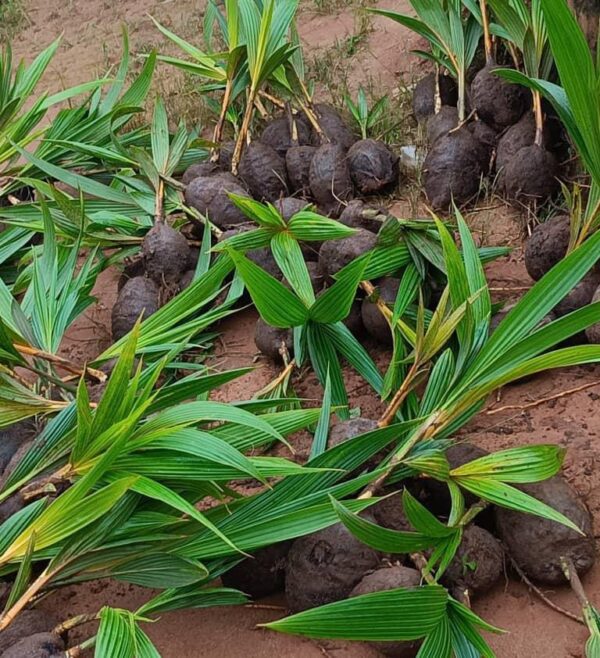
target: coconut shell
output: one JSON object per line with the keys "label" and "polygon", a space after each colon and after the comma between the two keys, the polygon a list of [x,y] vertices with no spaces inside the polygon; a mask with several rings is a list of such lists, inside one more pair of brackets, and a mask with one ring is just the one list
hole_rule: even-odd
{"label": "coconut shell", "polygon": [[366,573],[377,567],[380,557],[378,553],[355,538],[342,524],[338,523],[325,529],[298,539],[294,543],[288,555],[286,570],[286,597],[289,610],[293,613],[323,605],[346,598]]}
{"label": "coconut shell", "polygon": [[0,658],[60,658],[59,654],[64,651],[64,643],[61,638],[57,637],[50,633],[45,632],[33,634],[20,640],[2,653]]}
{"label": "coconut shell", "polygon": [[[314,108],[320,127],[329,143],[340,145],[344,150],[348,150],[357,139],[340,114],[334,107],[326,104],[316,104]],[[312,144],[317,146],[322,143],[319,135],[313,129],[312,138]]]}
{"label": "coconut shell", "polygon": [[350,148],[347,155],[351,178],[358,192],[364,195],[383,193],[391,191],[398,185],[399,177],[399,159],[384,142],[371,139],[365,139],[354,143]]}
{"label": "coconut shell", "polygon": [[[369,508],[378,524],[386,528],[399,531],[414,531],[404,512],[402,501],[402,497],[398,492],[396,494],[382,499],[373,506]],[[383,491],[383,495],[393,493],[393,489],[389,488]]]}
{"label": "coconut shell", "polygon": [[188,288],[194,280],[195,276],[195,270],[187,270],[182,276],[179,282],[179,291],[182,291]]}
{"label": "coconut shell", "polygon": [[291,191],[295,193],[300,193],[304,195],[310,194],[310,168],[313,157],[317,150],[316,146],[294,146],[287,150],[285,158],[288,175]]}
{"label": "coconut shell", "polygon": [[364,325],[362,321],[361,310],[361,300],[358,299],[353,302],[348,315],[343,321],[343,323],[356,338],[361,338],[365,332]]}
{"label": "coconut shell", "polygon": [[193,180],[198,177],[209,177],[220,171],[220,165],[215,162],[207,161],[194,164],[187,168],[182,177],[182,183],[187,186]]}
{"label": "coconut shell", "polygon": [[600,275],[597,271],[593,270],[586,275],[554,309],[554,312],[559,318],[581,308],[588,305],[591,301],[600,283]]}
{"label": "coconut shell", "polygon": [[[421,585],[421,573],[414,569],[402,566],[393,566],[391,567],[381,568],[363,577],[359,583],[350,593],[349,598],[384,591],[403,588],[414,588]],[[374,642],[368,643],[382,654],[391,658],[415,658],[419,650],[420,641],[388,641],[384,642]]]}
{"label": "coconut shell", "polygon": [[294,215],[306,209],[311,205],[302,199],[291,197],[286,197],[281,199],[276,200],[273,204],[282,216],[285,221],[289,222]]}
{"label": "coconut shell", "polygon": [[456,590],[468,590],[469,594],[474,597],[489,591],[498,581],[503,573],[504,563],[504,556],[501,546],[491,533],[483,528],[473,525],[469,525],[464,530],[462,540],[454,557],[443,576],[444,583]]}
{"label": "coconut shell", "polygon": [[142,253],[132,258],[126,258],[124,261],[123,271],[117,283],[117,288],[119,292],[130,279],[140,276],[144,276],[146,274],[145,263]]}
{"label": "coconut shell", "polygon": [[25,505],[20,493],[16,493],[0,503],[0,525],[12,516],[21,510]]}
{"label": "coconut shell", "polygon": [[319,264],[323,272],[328,275],[332,276],[358,257],[374,248],[377,243],[377,236],[373,233],[360,228],[354,235],[337,240],[327,240],[322,246],[319,253]]}
{"label": "coconut shell", "polygon": [[[419,80],[415,86],[413,93],[413,99],[412,104],[414,114],[418,122],[423,122],[435,113],[436,73],[430,73]],[[458,99],[458,94],[456,82],[452,77],[445,75],[439,75],[439,90],[442,106],[456,106]]]}
{"label": "coconut shell", "polygon": [[230,172],[232,167],[232,162],[233,156],[235,149],[235,141],[229,140],[222,143],[219,152],[219,156],[218,163],[220,167],[223,171]]}
{"label": "coconut shell", "polygon": [[502,180],[507,198],[520,204],[534,202],[542,202],[554,196],[560,189],[560,184],[557,177],[559,173],[559,165],[554,155],[542,147],[534,145],[520,149],[516,154],[506,165],[503,171]]}
{"label": "coconut shell", "polygon": [[499,537],[523,572],[535,582],[551,585],[558,585],[566,582],[560,563],[561,556],[571,559],[578,573],[583,576],[593,565],[595,560],[595,546],[591,515],[581,500],[562,477],[556,476],[542,482],[518,486],[521,490],[546,504],[566,516],[582,530],[585,537],[559,523],[531,515],[502,508],[496,508],[496,522]]}
{"label": "coconut shell", "polygon": [[313,196],[317,202],[326,212],[336,215],[340,213],[342,202],[351,199],[353,194],[353,187],[346,152],[341,146],[334,144],[325,144],[318,149],[311,162],[309,177],[310,188]]}
{"label": "coconut shell", "polygon": [[304,121],[295,119],[295,123],[297,132],[297,141],[294,141],[290,132],[290,124],[287,117],[279,117],[268,122],[261,135],[260,141],[274,149],[284,159],[287,152],[291,147],[310,145],[311,139],[311,131]]}
{"label": "coconut shell", "polygon": [[550,269],[564,258],[567,252],[570,238],[570,218],[565,215],[557,215],[536,226],[527,241],[524,256],[525,265],[528,273],[535,282],[542,278]]}
{"label": "coconut shell", "polygon": [[29,636],[40,633],[47,633],[54,629],[60,622],[58,618],[48,612],[36,609],[25,610],[18,615],[15,620],[10,626],[0,633],[0,655],[16,643]]}
{"label": "coconut shell", "polygon": [[496,159],[496,170],[499,171],[505,168],[521,148],[533,145],[536,131],[535,120],[533,113],[527,112],[518,122],[507,129],[498,140]]}
{"label": "coconut shell", "polygon": [[[246,257],[252,261],[272,276],[276,278],[281,278],[281,271],[269,247],[265,247],[245,252]],[[255,230],[257,227],[251,224],[243,224],[222,233],[219,238],[219,242],[223,242],[227,239],[239,234]]]}
{"label": "coconut shell", "polygon": [[134,326],[140,316],[147,318],[159,309],[159,290],[154,281],[145,277],[135,277],[127,282],[120,292],[111,313],[112,340],[118,340],[127,334]]}
{"label": "coconut shell", "polygon": [[481,120],[477,120],[469,123],[468,128],[473,136],[477,139],[478,142],[488,149],[490,156],[498,141],[498,134],[496,130]]}
{"label": "coconut shell", "polygon": [[516,123],[528,108],[529,102],[529,93],[525,87],[507,82],[492,72],[499,67],[495,63],[482,68],[472,81],[470,92],[470,101],[480,119],[500,130]]}
{"label": "coconut shell", "polygon": [[[363,323],[368,333],[379,343],[383,345],[389,346],[393,344],[393,338],[389,323],[381,313],[376,303],[369,300],[369,298],[365,298],[362,303],[362,307],[361,311]],[[385,277],[380,282],[377,288],[380,299],[389,305],[394,303],[398,292],[400,283],[399,280],[391,277]]]}
{"label": "coconut shell", "polygon": [[487,150],[479,143],[467,129],[463,128],[439,138],[433,145],[426,158],[423,165],[425,189],[427,197],[432,206],[439,209],[448,209],[453,201],[459,205],[463,204],[475,198],[479,191],[482,176],[487,173],[489,163]]}
{"label": "coconut shell", "polygon": [[255,599],[259,599],[283,590],[285,585],[285,572],[286,558],[291,546],[292,541],[286,541],[269,546],[258,551],[250,558],[245,559],[221,576],[222,584],[226,587],[237,589]]}
{"label": "coconut shell", "polygon": [[271,202],[288,195],[287,174],[284,159],[272,147],[260,142],[253,142],[245,148],[239,164],[239,175],[248,187],[253,197],[258,200],[265,200]]}
{"label": "coconut shell", "polygon": [[[595,344],[600,344],[600,322],[590,326],[586,329],[585,333],[587,338],[590,343]],[[595,303],[596,302],[600,301],[600,287],[598,287],[595,292],[592,298],[591,302]]]}
{"label": "coconut shell", "polygon": [[249,194],[231,174],[223,173],[207,177],[194,178],[185,191],[185,200],[187,205],[197,210],[219,228],[224,229],[247,222],[247,217],[234,204],[229,197],[229,193],[248,198]]}
{"label": "coconut shell", "polygon": [[427,120],[426,128],[427,132],[427,139],[429,144],[433,144],[438,139],[456,128],[459,123],[457,107],[449,106],[442,106],[440,110],[437,114],[432,114]]}
{"label": "coconut shell", "polygon": [[184,236],[166,223],[158,222],[146,235],[142,243],[142,253],[144,258],[145,268],[148,276],[158,284],[170,286],[179,281],[186,268],[190,257],[190,251],[187,241]]}
{"label": "coconut shell", "polygon": [[35,427],[30,421],[22,421],[0,429],[0,479],[15,455],[23,445],[28,444],[35,433]]}
{"label": "coconut shell", "polygon": [[255,343],[257,348],[261,353],[274,361],[280,362],[283,360],[281,352],[282,347],[284,344],[290,356],[293,352],[293,333],[291,329],[282,329],[270,326],[259,317],[256,325],[255,332]]}

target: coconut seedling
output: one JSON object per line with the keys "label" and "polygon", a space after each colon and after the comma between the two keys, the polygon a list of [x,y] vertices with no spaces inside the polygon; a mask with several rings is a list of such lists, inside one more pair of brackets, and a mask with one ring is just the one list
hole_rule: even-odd
{"label": "coconut seedling", "polygon": [[[383,458],[371,482],[357,498],[374,501],[382,488],[408,483],[417,472],[447,483],[451,501],[449,516],[443,523],[405,490],[402,497],[404,512],[412,529],[395,530],[382,527],[357,514],[348,513],[343,502],[332,501],[341,522],[360,540],[374,549],[387,553],[408,555],[421,572],[423,584],[392,592],[383,584],[378,591],[309,610],[267,625],[270,629],[313,637],[354,639],[372,642],[422,641],[421,655],[453,656],[453,647],[447,638],[449,627],[480,655],[495,655],[476,631],[485,623],[470,614],[468,624],[461,623],[465,608],[437,583],[446,582],[458,587],[455,596],[464,596],[462,588],[471,586],[473,595],[492,585],[501,573],[501,553],[492,537],[468,526],[489,503],[498,507],[497,513],[521,516],[527,526],[527,512],[554,529],[548,534],[537,535],[534,541],[521,540],[518,548],[539,565],[540,549],[561,546],[552,551],[553,575],[561,554],[570,555],[584,572],[590,561],[582,562],[581,541],[593,544],[593,538],[579,534],[589,528],[590,515],[571,490],[560,484],[560,496],[536,494],[535,487],[550,487],[562,463],[563,451],[555,446],[528,446],[480,456],[452,468],[444,456],[456,431],[478,412],[484,400],[498,386],[549,367],[600,361],[598,346],[589,345],[564,348],[555,347],[590,323],[598,315],[598,303],[542,326],[538,323],[597,262],[600,237],[598,233],[553,268],[513,308],[490,336],[491,301],[483,269],[464,219],[457,217],[463,252],[461,257],[447,229],[438,224],[448,270],[447,311],[440,311],[425,333],[422,328],[411,334],[398,325],[413,349],[407,356],[407,371],[379,424],[380,429],[396,419],[397,446]],[[467,508],[464,501],[466,493],[476,496],[476,502]],[[411,618],[410,611],[422,604],[427,611]],[[424,354],[431,349],[431,361]]]}
{"label": "coconut seedling", "polygon": [[[537,202],[545,200],[558,190],[558,163],[554,155],[546,149],[544,141],[544,121],[541,92],[534,89],[532,93],[534,122],[535,128],[533,142],[528,144],[530,134],[529,125],[523,118],[500,139],[498,151],[502,151],[502,140],[526,144],[520,148],[513,147],[514,153],[502,163],[502,183],[509,199],[525,202]],[[521,0],[487,0],[500,25],[493,25],[489,28],[510,43],[521,56],[525,74],[531,78],[548,80],[554,64],[548,41],[546,28],[540,0],[535,0],[529,5]],[[514,134],[517,130],[527,133],[520,138]],[[530,172],[524,171],[525,167],[531,167]]]}
{"label": "coconut seedling", "polygon": [[389,104],[389,99],[387,95],[380,97],[370,108],[364,88],[361,85],[358,89],[356,103],[348,94],[344,98],[345,104],[360,131],[362,139],[365,140],[371,137],[376,138],[378,137],[376,129],[378,124],[381,120],[383,115],[387,109]]}
{"label": "coconut seedling", "polygon": [[481,177],[486,173],[489,165],[489,149],[475,138],[464,124],[467,117],[467,70],[472,62],[481,37],[481,27],[475,17],[469,12],[465,13],[463,3],[459,0],[450,0],[447,4],[426,0],[414,0],[410,3],[419,18],[385,10],[371,10],[376,13],[386,16],[416,32],[431,44],[431,51],[426,56],[448,71],[457,81],[458,93],[457,114],[448,123],[446,117],[440,113],[441,103],[436,105],[436,114],[429,120],[436,122],[443,118],[445,125],[440,137],[433,143],[424,163],[424,180],[427,197],[433,206],[439,208],[448,207],[452,201],[462,204],[473,198],[479,190]]}

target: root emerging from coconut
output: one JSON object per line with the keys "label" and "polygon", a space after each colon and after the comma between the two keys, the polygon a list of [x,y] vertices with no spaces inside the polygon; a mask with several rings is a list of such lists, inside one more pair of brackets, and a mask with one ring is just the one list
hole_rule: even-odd
{"label": "root emerging from coconut", "polygon": [[338,220],[341,223],[352,228],[361,229],[365,229],[377,234],[383,223],[376,219],[372,219],[365,217],[363,213],[368,210],[373,211],[379,210],[373,206],[367,206],[362,200],[356,199],[349,202],[341,214]]}
{"label": "root emerging from coconut", "polygon": [[305,146],[311,144],[311,132],[309,127],[304,121],[296,119],[295,122],[297,134],[297,142],[294,141],[290,132],[290,125],[287,117],[279,117],[269,122],[261,134],[260,141],[274,149],[282,158],[285,158],[287,151],[294,146]]}
{"label": "root emerging from coconut", "polygon": [[[376,303],[369,300],[369,298],[365,298],[362,303],[362,309],[361,311],[363,323],[368,333],[379,343],[388,346],[393,344],[392,332],[387,320],[380,311]],[[385,277],[380,282],[378,286],[379,299],[388,305],[393,304],[398,293],[400,283],[399,280],[392,277]]]}
{"label": "root emerging from coconut", "polygon": [[319,606],[346,598],[366,573],[377,567],[380,557],[378,553],[355,538],[343,525],[338,523],[328,528],[296,540],[288,555],[286,570],[286,596],[289,610],[293,613]]}
{"label": "root emerging from coconut", "polygon": [[353,188],[346,152],[341,146],[334,144],[325,144],[318,149],[312,159],[309,174],[309,181],[312,194],[318,204],[328,213],[336,215],[340,213],[343,202],[352,198]]}
{"label": "root emerging from coconut", "polygon": [[440,209],[447,209],[453,200],[458,204],[463,204],[473,199],[479,193],[481,178],[487,171],[489,163],[487,150],[475,139],[468,129],[462,128],[441,137],[434,143],[424,162],[425,186],[426,195],[433,207]]}
{"label": "root emerging from coconut", "polygon": [[319,264],[323,272],[331,277],[351,262],[366,252],[374,248],[377,243],[377,236],[373,233],[363,229],[359,229],[356,234],[339,240],[330,240],[325,242],[321,248],[319,254]]}
{"label": "root emerging from coconut", "polygon": [[146,271],[149,277],[160,285],[171,286],[178,282],[186,268],[190,257],[190,250],[186,239],[182,234],[163,222],[158,222],[147,234],[142,243],[142,252]]}
{"label": "root emerging from coconut", "polygon": [[488,124],[495,127],[499,130],[514,124],[521,118],[528,106],[529,99],[527,90],[522,86],[508,83],[492,72],[499,67],[495,64],[486,66],[478,72],[471,85],[471,103],[480,118]]}
{"label": "root emerging from coconut", "polygon": [[239,166],[239,175],[246,184],[254,199],[272,201],[288,194],[287,173],[284,159],[270,146],[260,142],[253,142],[245,148]]}
{"label": "root emerging from coconut", "polygon": [[558,180],[559,166],[557,160],[550,152],[536,144],[520,149],[512,159],[508,162],[503,171],[502,179],[507,199],[521,203],[542,202],[554,196],[561,187]]}
{"label": "root emerging from coconut", "polygon": [[292,192],[306,195],[310,194],[310,168],[312,160],[317,150],[316,146],[296,146],[288,149],[285,158],[289,181]]}
{"label": "root emerging from coconut", "polygon": [[557,215],[535,227],[527,241],[524,256],[525,265],[528,273],[534,281],[538,281],[553,267],[564,258],[567,252],[570,238],[570,218],[565,215]]}
{"label": "root emerging from coconut", "polygon": [[443,577],[445,583],[455,589],[466,590],[473,596],[478,596],[492,589],[503,573],[504,559],[502,548],[492,534],[483,528],[474,525],[470,525],[464,529],[462,540],[456,554],[445,573]]}
{"label": "root emerging from coconut", "polygon": [[347,156],[352,180],[357,190],[363,195],[382,193],[393,190],[398,184],[399,169],[398,167],[399,159],[384,142],[371,139],[366,139],[359,141],[352,145],[348,152]]}
{"label": "root emerging from coconut", "polygon": [[527,576],[536,582],[551,585],[565,584],[566,580],[560,562],[561,557],[571,558],[578,574],[583,575],[592,567],[595,561],[595,546],[591,515],[583,503],[562,477],[556,476],[543,482],[519,486],[523,491],[562,513],[579,527],[586,536],[581,535],[561,524],[542,518],[502,508],[496,508],[496,519],[498,534],[519,566]]}
{"label": "root emerging from coconut", "polygon": [[127,282],[121,290],[111,313],[111,324],[113,340],[118,340],[131,331],[140,316],[147,318],[159,309],[159,289],[154,281],[145,277],[135,277]]}
{"label": "root emerging from coconut", "polygon": [[283,590],[285,585],[285,568],[287,555],[293,542],[286,541],[269,546],[256,552],[253,557],[244,560],[221,576],[221,580],[224,586],[237,589],[247,594],[254,599],[260,599]]}
{"label": "root emerging from coconut", "polygon": [[[414,588],[419,586],[421,582],[421,574],[417,570],[401,566],[394,566],[386,568],[381,568],[363,577],[359,584],[350,592],[350,598],[382,591],[404,588]],[[388,641],[384,642],[373,642],[369,644],[386,656],[393,658],[414,658],[418,652],[421,641]]]}
{"label": "root emerging from coconut", "polygon": [[283,361],[283,354],[287,351],[290,356],[293,352],[293,334],[291,329],[284,329],[273,327],[269,325],[259,318],[256,324],[255,333],[255,342],[256,346],[261,353],[274,361],[279,362]]}
{"label": "root emerging from coconut", "polygon": [[229,197],[229,193],[248,198],[249,194],[236,178],[227,173],[222,173],[211,176],[195,178],[188,186],[185,191],[185,200],[188,206],[194,208],[222,230],[247,222],[247,217],[234,204]]}

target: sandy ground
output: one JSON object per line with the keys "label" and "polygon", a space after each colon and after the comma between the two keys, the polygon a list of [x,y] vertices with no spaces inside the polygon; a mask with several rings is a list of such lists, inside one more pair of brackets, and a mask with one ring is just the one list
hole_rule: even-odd
{"label": "sandy ground", "polygon": [[[44,0],[25,0],[29,23],[15,41],[16,55],[29,58],[61,33],[63,44],[44,81],[50,90],[84,81],[118,59],[121,22],[128,25],[134,50],[143,51],[162,42],[148,17],[149,13],[191,41],[199,38],[202,2],[187,0]],[[504,390],[463,432],[472,441],[490,450],[530,443],[553,442],[568,448],[565,475],[589,506],[600,527],[599,447],[600,418],[597,413],[599,388],[586,389],[553,402],[525,409],[512,408],[492,414],[488,412],[503,406],[521,406],[561,391],[595,381],[598,377],[596,368],[578,368],[552,373]],[[164,658],[256,658],[285,656],[289,658],[369,658],[378,655],[366,646],[341,643],[322,645],[302,639],[277,635],[256,628],[256,624],[284,614],[284,610],[255,608],[181,612],[167,615],[147,629]],[[521,584],[508,579],[493,592],[474,603],[474,609],[486,619],[508,631],[504,635],[489,638],[499,658],[581,658],[586,635],[585,629],[550,609]],[[371,78],[393,90],[402,77],[413,77],[423,66],[409,51],[419,45],[418,39],[396,24],[377,18],[366,42],[349,64],[353,85]],[[524,270],[520,245],[521,226],[515,213],[497,205],[468,214],[470,224],[485,243],[515,246],[511,256],[487,268],[497,298],[515,298],[531,283]],[[100,302],[76,323],[65,346],[74,358],[99,354],[109,339],[107,328],[115,295],[117,274],[107,271],[96,287]],[[140,589],[113,583],[96,583],[58,592],[44,603],[66,618],[77,613],[95,611],[105,602],[122,607],[135,607],[148,595]],[[356,18],[348,8],[333,15],[316,14],[305,1],[300,20],[300,33],[311,54],[322,51],[353,34]],[[250,364],[255,356],[252,338],[255,315],[247,311],[224,324],[218,357],[225,368]],[[231,400],[251,396],[272,378],[276,371],[273,365],[259,361],[257,371],[226,387],[218,397]],[[376,417],[381,407],[366,387],[349,374],[352,402],[367,417]],[[591,599],[600,605],[600,566],[583,579]],[[576,612],[576,603],[568,589],[545,592],[553,601]],[[318,398],[321,392],[311,375],[297,387],[304,396]],[[406,10],[406,0],[384,0],[378,6]],[[408,207],[406,199],[399,199],[398,210]]]}

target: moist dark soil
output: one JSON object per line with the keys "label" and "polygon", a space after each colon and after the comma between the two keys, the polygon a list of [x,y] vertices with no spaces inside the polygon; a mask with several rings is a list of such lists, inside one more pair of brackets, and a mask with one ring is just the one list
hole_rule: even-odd
{"label": "moist dark soil", "polygon": [[[188,206],[194,208],[221,229],[225,230],[233,226],[245,223],[247,218],[234,204],[229,197],[228,192],[244,197],[249,197],[248,193],[241,183],[228,173],[221,173],[212,176],[195,178],[187,187],[185,191],[185,200]],[[198,223],[199,230],[203,230],[203,225]]]}
{"label": "moist dark soil", "polygon": [[474,525],[469,525],[464,530],[462,540],[455,556],[444,574],[444,581],[455,591],[461,591],[468,590],[469,594],[474,597],[482,594],[492,589],[502,575],[504,567],[504,556],[501,546],[492,534],[485,529]]}
{"label": "moist dark soil", "polygon": [[427,140],[430,145],[434,143],[440,137],[447,134],[458,126],[459,121],[457,108],[450,106],[442,106],[439,112],[430,116],[427,122]]}
{"label": "moist dark soil", "polygon": [[60,658],[60,654],[64,651],[64,644],[61,639],[49,633],[37,633],[24,638],[19,641],[1,654],[0,658]]}
{"label": "moist dark soil", "polygon": [[534,281],[541,279],[551,268],[563,259],[567,252],[570,238],[570,218],[566,215],[556,215],[535,227],[526,243],[524,255],[525,266],[528,273]]}
{"label": "moist dark soil", "polygon": [[291,191],[305,196],[310,194],[310,168],[312,160],[317,150],[316,146],[294,146],[288,150],[285,157],[287,170]]}
{"label": "moist dark soil", "polygon": [[59,619],[50,613],[39,610],[34,609],[23,611],[8,628],[0,633],[0,655],[9,648],[21,640],[29,636],[40,633],[46,633],[51,631],[60,623]]}
{"label": "moist dark soil", "polygon": [[[331,144],[339,144],[344,150],[348,150],[357,139],[355,135],[348,126],[338,110],[331,106],[326,104],[316,104],[314,108],[320,127],[324,134]],[[312,139],[313,145],[321,145],[321,137],[313,130]]]}
{"label": "moist dark soil", "polygon": [[554,196],[560,190],[560,184],[558,179],[559,165],[554,155],[544,148],[534,144],[520,149],[506,165],[503,171],[502,180],[507,198],[520,204],[525,204],[544,201]]}
{"label": "moist dark soil", "polygon": [[[350,594],[350,598],[367,594],[395,589],[413,588],[419,586],[421,582],[421,574],[417,570],[402,566],[393,566],[385,568],[381,568],[365,576],[353,590]],[[374,642],[370,644],[384,655],[393,658],[414,658],[418,653],[420,641]]]}
{"label": "moist dark soil", "polygon": [[346,598],[357,584],[367,572],[376,568],[379,563],[380,557],[378,553],[355,538],[343,525],[338,523],[326,529],[298,539],[294,543],[288,555],[286,571],[286,596],[288,607],[291,612],[297,612]]}
{"label": "moist dark soil", "polygon": [[462,128],[439,138],[433,145],[424,162],[424,181],[427,198],[433,207],[439,209],[448,209],[453,199],[458,205],[463,204],[475,198],[479,191],[482,176],[486,174],[489,164],[487,150],[473,136],[468,129]]}
{"label": "moist dark soil", "polygon": [[253,197],[258,200],[274,201],[279,198],[287,196],[288,192],[287,173],[284,159],[269,145],[259,142],[253,142],[245,148],[239,164],[239,175],[248,187]]}
{"label": "moist dark soil", "polygon": [[256,324],[255,333],[255,342],[256,346],[261,353],[274,361],[280,362],[283,361],[282,351],[284,345],[290,355],[293,353],[293,334],[291,329],[280,329],[269,325],[259,318]]}
{"label": "moist dark soil", "polygon": [[159,289],[154,281],[146,277],[135,277],[127,282],[120,291],[116,302],[112,309],[111,318],[112,335],[114,340],[120,339],[130,331],[141,316],[148,317],[157,311],[159,307]]}
{"label": "moist dark soil", "polygon": [[371,139],[365,139],[357,142],[351,146],[347,155],[352,181],[360,194],[366,195],[389,192],[397,187],[399,179],[398,158],[385,143]]}
{"label": "moist dark soil", "polygon": [[506,82],[491,71],[499,67],[495,64],[486,66],[478,72],[471,84],[470,93],[471,104],[480,119],[500,130],[516,123],[522,116],[529,105],[530,94],[524,87]]}
{"label": "moist dark soil", "polygon": [[326,241],[322,246],[319,253],[319,264],[323,272],[328,275],[332,276],[358,257],[376,246],[377,242],[377,235],[364,229],[359,229],[355,234],[343,239]]}
{"label": "moist dark soil", "polygon": [[274,149],[284,159],[287,152],[291,147],[309,145],[311,140],[311,132],[309,126],[303,121],[294,119],[297,135],[296,141],[293,138],[290,129],[290,122],[287,117],[279,117],[270,121],[264,129],[260,137],[260,141]]}
{"label": "moist dark soil", "polygon": [[596,271],[592,270],[583,278],[559,304],[554,308],[554,312],[557,316],[561,317],[587,305],[590,303],[595,292],[600,284],[600,274]]}
{"label": "moist dark soil", "polygon": [[[361,313],[364,326],[368,333],[380,344],[389,346],[393,344],[393,338],[389,323],[381,313],[378,308],[376,303],[368,298],[365,298],[362,303]],[[392,277],[385,277],[379,283],[377,287],[377,292],[380,299],[389,305],[393,305],[398,293],[400,283],[399,280]]]}
{"label": "moist dark soil", "polygon": [[579,575],[586,573],[593,565],[595,560],[595,546],[591,515],[579,497],[561,476],[556,476],[548,480],[536,484],[520,485],[520,489],[563,514],[580,528],[584,536],[556,522],[502,508],[496,508],[496,520],[498,535],[516,562],[529,578],[536,582],[551,585],[560,585],[566,582],[560,563],[561,556],[571,559]]}
{"label": "moist dark soil", "polygon": [[[593,344],[600,344],[600,322],[592,325],[586,329],[585,333],[588,341]],[[600,301],[600,287],[598,287],[595,292],[593,296],[591,301],[595,303],[596,302]]]}
{"label": "moist dark soil", "polygon": [[200,177],[205,177],[213,175],[221,171],[221,165],[217,162],[213,162],[207,161],[194,164],[187,168],[183,175],[181,180],[184,185],[188,185],[193,179]]}
{"label": "moist dark soil", "polygon": [[222,584],[226,587],[237,589],[255,599],[259,599],[283,590],[285,585],[285,568],[287,555],[293,542],[288,541],[272,545],[258,551],[250,558],[244,560],[224,574],[221,578]]}
{"label": "moist dark soil", "polygon": [[187,267],[190,256],[190,249],[186,239],[182,234],[163,222],[158,222],[146,235],[142,243],[142,251],[146,273],[156,284],[171,286],[178,281]]}
{"label": "moist dark soil", "polygon": [[320,208],[327,214],[338,215],[341,211],[343,202],[353,198],[353,188],[346,151],[342,146],[335,144],[325,144],[317,150],[311,162],[309,178],[311,192]]}
{"label": "moist dark soil", "polygon": [[[419,122],[424,121],[435,113],[435,99],[436,77],[436,73],[430,73],[419,80],[415,86],[413,93],[413,111],[416,118]],[[439,75],[439,89],[442,106],[456,106],[458,99],[458,94],[456,82],[452,77],[445,75]]]}

